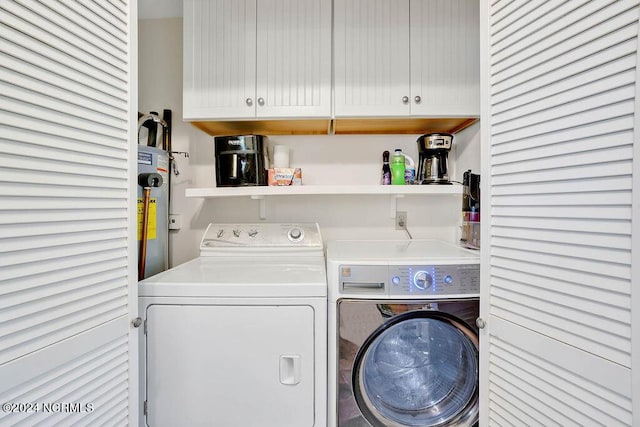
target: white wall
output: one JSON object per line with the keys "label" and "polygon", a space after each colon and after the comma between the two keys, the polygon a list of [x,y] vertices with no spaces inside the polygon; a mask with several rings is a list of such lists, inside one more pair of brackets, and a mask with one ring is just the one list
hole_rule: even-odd
{"label": "white wall", "polygon": [[[259,222],[257,201],[246,198],[200,199],[184,197],[186,188],[215,186],[213,138],[182,120],[182,18],[139,20],[139,111],[144,112],[171,109],[173,113],[172,150],[190,152],[190,159],[178,157],[179,177],[172,177],[172,194],[171,213],[182,215],[182,229],[170,232],[170,265],[174,266],[197,256],[199,240],[209,222]],[[401,148],[417,161],[417,135],[326,135],[322,136],[273,136],[268,139],[270,144],[282,144],[290,147],[291,166],[302,167],[304,184],[378,184],[383,151]],[[271,197],[267,199],[267,222],[319,222],[325,240],[340,238],[387,239],[407,239],[405,232],[395,230],[394,221],[390,216],[390,200],[388,196],[293,196]],[[461,200],[459,196],[421,196],[406,196],[398,201],[398,210],[408,211],[408,227],[414,238],[434,238],[453,241],[458,239]],[[478,174],[480,166],[479,126],[477,124],[455,135],[451,163],[452,179],[461,181],[463,172],[469,168]]]}

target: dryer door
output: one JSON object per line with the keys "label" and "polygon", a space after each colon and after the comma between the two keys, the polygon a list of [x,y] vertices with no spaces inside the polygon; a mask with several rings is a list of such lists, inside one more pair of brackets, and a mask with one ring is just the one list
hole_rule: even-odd
{"label": "dryer door", "polygon": [[222,302],[218,305],[160,304],[150,305],[147,310],[146,375],[147,427],[176,426],[285,426],[296,427],[317,425],[317,402],[314,396],[317,378],[314,371],[315,349],[314,335],[319,332],[314,322],[314,307],[307,305],[238,305]]}
{"label": "dryer door", "polygon": [[374,426],[430,426],[469,425],[477,421],[478,377],[478,339],[474,330],[454,316],[438,311],[413,311],[392,318],[377,329],[366,341],[356,356],[352,378],[354,394],[358,405],[365,418]]}

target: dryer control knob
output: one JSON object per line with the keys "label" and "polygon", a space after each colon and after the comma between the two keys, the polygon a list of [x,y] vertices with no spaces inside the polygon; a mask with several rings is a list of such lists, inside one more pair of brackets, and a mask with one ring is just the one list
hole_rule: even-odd
{"label": "dryer control knob", "polygon": [[433,280],[432,276],[425,271],[419,271],[414,275],[414,279],[413,281],[415,286],[419,289],[424,290],[432,286],[433,282]]}
{"label": "dryer control knob", "polygon": [[296,242],[301,240],[304,236],[303,230],[297,227],[292,227],[288,232],[288,236],[289,240]]}

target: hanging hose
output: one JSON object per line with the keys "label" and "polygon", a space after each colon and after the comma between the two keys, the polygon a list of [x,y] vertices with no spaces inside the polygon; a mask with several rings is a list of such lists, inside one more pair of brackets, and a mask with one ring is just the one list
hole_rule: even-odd
{"label": "hanging hose", "polygon": [[138,280],[143,280],[145,277],[145,269],[148,235],[149,213],[149,207],[151,196],[151,191],[152,187],[161,187],[163,183],[162,176],[156,173],[145,173],[138,175],[138,183],[143,189],[143,205],[142,214],[141,237],[138,264]]}
{"label": "hanging hose", "polygon": [[151,191],[151,187],[143,187],[143,213],[142,223],[140,247],[138,265],[138,281],[143,280],[145,275],[146,254],[147,244],[147,239],[148,231],[147,231],[149,219],[149,206]]}

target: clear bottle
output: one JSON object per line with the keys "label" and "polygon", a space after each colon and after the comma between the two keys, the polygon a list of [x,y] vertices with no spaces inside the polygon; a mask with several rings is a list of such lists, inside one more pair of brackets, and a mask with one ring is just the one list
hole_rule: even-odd
{"label": "clear bottle", "polygon": [[401,149],[395,149],[394,153],[391,160],[391,185],[405,185],[405,157]]}
{"label": "clear bottle", "polygon": [[391,170],[389,164],[389,155],[390,155],[389,151],[384,151],[383,154],[383,164],[382,169],[381,184],[384,185],[390,185],[391,183]]}

